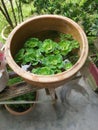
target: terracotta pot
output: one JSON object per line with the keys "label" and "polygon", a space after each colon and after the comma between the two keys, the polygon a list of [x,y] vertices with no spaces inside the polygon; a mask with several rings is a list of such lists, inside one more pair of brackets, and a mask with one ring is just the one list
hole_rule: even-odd
{"label": "terracotta pot", "polygon": [[[38,87],[47,88],[53,87],[57,87],[69,80],[79,71],[84,64],[86,60],[88,53],[88,44],[86,36],[84,32],[79,25],[72,20],[66,17],[55,15],[43,15],[39,16],[36,16],[32,18],[29,19],[16,27],[11,33],[8,38],[6,42],[6,46],[5,51],[6,59],[10,67],[20,76],[29,83]],[[43,39],[47,38],[47,32],[49,31],[54,31],[71,34],[79,43],[80,44],[79,55],[79,60],[74,64],[72,68],[68,70],[58,74],[46,76],[44,75],[39,75],[33,74],[24,70],[18,66],[15,62],[13,58],[18,51],[22,48],[25,41],[30,37],[37,37],[41,39]]]}
{"label": "terracotta pot", "polygon": [[[10,107],[6,104],[4,104],[5,107],[8,112],[14,115],[19,116],[24,115],[28,113],[33,110],[34,106],[35,108],[35,103],[33,103],[31,107],[29,107],[26,111],[20,112],[15,111]],[[36,92],[36,97],[35,102],[38,98],[38,92]]]}
{"label": "terracotta pot", "polygon": [[[4,40],[7,40],[8,36],[5,35],[8,35],[9,35],[12,29],[11,28],[8,24],[7,26],[5,26],[2,30],[1,35]],[[8,30],[10,31],[8,33],[7,29]],[[7,30],[7,34],[6,33]]]}

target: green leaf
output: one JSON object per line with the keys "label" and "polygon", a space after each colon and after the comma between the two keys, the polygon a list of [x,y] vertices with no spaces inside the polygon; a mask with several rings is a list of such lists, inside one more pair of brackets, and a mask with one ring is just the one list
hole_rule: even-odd
{"label": "green leaf", "polygon": [[41,48],[41,52],[45,52],[47,54],[52,52],[57,49],[58,45],[58,44],[50,39],[48,39],[44,40],[44,41]]}
{"label": "green leaf", "polygon": [[59,49],[62,55],[67,55],[71,50],[71,42],[69,41],[60,41],[59,44]]}
{"label": "green leaf", "polygon": [[25,48],[32,48],[39,47],[39,46],[42,42],[38,40],[40,39],[37,38],[31,38],[27,40],[24,45]]}
{"label": "green leaf", "polygon": [[57,49],[52,52],[55,54],[60,54],[60,50]]}
{"label": "green leaf", "polygon": [[60,69],[64,68],[64,61],[63,61],[57,65],[57,68]]}
{"label": "green leaf", "polygon": [[56,74],[63,72],[59,69],[55,69],[55,74]]}
{"label": "green leaf", "polygon": [[54,71],[48,67],[41,67],[39,68],[34,69],[33,68],[32,73],[42,75],[49,75],[54,74]]}
{"label": "green leaf", "polygon": [[65,34],[61,33],[60,35],[60,39],[61,41],[70,40],[70,41],[74,39],[73,38],[72,35],[68,34]]}
{"label": "green leaf", "polygon": [[32,49],[28,48],[27,50],[26,48],[26,52],[24,56],[23,64],[27,64],[29,61],[32,65],[36,65],[42,60],[39,60],[43,57],[39,49],[38,50],[34,49]]}
{"label": "green leaf", "polygon": [[66,40],[67,41],[60,41],[59,44],[59,49],[62,55],[65,56],[74,49],[79,48],[79,43],[75,40],[70,41]]}
{"label": "green leaf", "polygon": [[31,63],[34,67],[36,65],[40,62],[37,60],[32,60]]}
{"label": "green leaf", "polygon": [[19,51],[15,56],[15,60],[17,63],[22,61],[24,57],[24,54],[25,50],[24,49],[20,49]]}
{"label": "green leaf", "polygon": [[59,54],[57,55],[51,55],[46,57],[42,59],[42,64],[45,65],[55,65],[56,67],[57,64],[62,62],[63,60],[62,56]]}
{"label": "green leaf", "polygon": [[79,47],[79,43],[75,40],[73,40],[72,43],[72,49],[80,48]]}
{"label": "green leaf", "polygon": [[27,49],[25,55],[24,54],[23,64],[27,64],[28,62],[32,62],[32,60],[35,60],[35,55],[36,57],[35,50],[31,49]]}

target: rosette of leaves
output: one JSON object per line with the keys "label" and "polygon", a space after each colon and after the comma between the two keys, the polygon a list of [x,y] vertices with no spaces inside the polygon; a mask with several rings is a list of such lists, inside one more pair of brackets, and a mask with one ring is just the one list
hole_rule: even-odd
{"label": "rosette of leaves", "polygon": [[59,54],[57,55],[49,55],[46,57],[42,59],[42,64],[45,66],[51,66],[52,68],[52,66],[60,68],[64,67],[63,66],[63,59],[61,55]]}
{"label": "rosette of leaves", "polygon": [[42,75],[47,75],[61,73],[63,69],[64,70],[67,70],[71,68],[72,67],[72,63],[69,61],[68,60],[64,61],[63,62],[63,58],[62,55],[58,54],[59,55],[50,55],[46,57],[41,60],[42,64],[43,67],[39,67],[32,70],[32,73]]}
{"label": "rosette of leaves", "polygon": [[25,52],[24,57],[22,63],[23,64],[31,63],[32,65],[36,65],[41,62],[42,61],[40,61],[43,56],[42,55],[39,49],[38,50],[30,49],[26,49],[26,54]]}
{"label": "rosette of leaves", "polygon": [[45,57],[40,61],[42,62],[42,66],[45,66],[43,67],[39,67],[32,70],[33,73],[38,74],[48,75],[58,73],[60,73],[62,68],[64,67],[64,64],[62,56],[60,54],[58,55],[50,55],[46,57]]}
{"label": "rosette of leaves", "polygon": [[[72,36],[67,34],[65,37],[65,33],[61,38],[61,41],[57,43],[50,39],[45,39],[43,42],[41,41],[37,38],[29,38],[28,41],[25,42],[23,49],[20,50],[16,56],[16,59],[15,59],[17,63],[21,63],[22,65],[26,65],[31,64],[30,69],[31,71],[32,69],[32,73],[40,75],[50,75],[60,73],[69,69],[73,66],[72,62],[70,61],[70,57],[74,56],[73,55],[73,50],[79,48],[79,44],[76,40],[72,39]],[[72,57],[71,59],[73,59]]]}
{"label": "rosette of leaves", "polygon": [[15,56],[15,60],[17,63],[22,62],[23,58],[24,58],[25,50],[26,49],[20,49],[19,51]]}
{"label": "rosette of leaves", "polygon": [[70,41],[66,40],[67,41],[63,40],[59,42],[59,49],[62,55],[65,56],[74,49],[79,48],[79,43],[75,40]]}
{"label": "rosette of leaves", "polygon": [[40,50],[42,50],[40,51],[46,54],[52,53],[52,52],[58,48],[58,44],[50,39],[46,39],[45,41],[44,39],[42,46]]}
{"label": "rosette of leaves", "polygon": [[33,68],[32,73],[42,75],[50,75],[54,74],[54,71],[49,67],[39,67],[34,69]]}
{"label": "rosette of leaves", "polygon": [[62,34],[61,32],[60,37],[61,42],[62,41],[64,40],[68,40],[72,41],[73,39],[72,35],[68,34]]}
{"label": "rosette of leaves", "polygon": [[27,48],[39,48],[42,42],[37,38],[30,38],[25,42],[24,47]]}

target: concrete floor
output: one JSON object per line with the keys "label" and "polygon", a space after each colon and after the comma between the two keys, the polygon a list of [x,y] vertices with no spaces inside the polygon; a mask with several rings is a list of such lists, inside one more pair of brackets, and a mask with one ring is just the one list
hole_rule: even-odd
{"label": "concrete floor", "polygon": [[[36,105],[33,111],[26,115],[22,116],[14,116],[10,114],[1,106],[0,113],[0,130],[98,130],[98,97],[90,88],[87,84],[86,85],[82,79],[78,82],[85,88],[85,90],[80,89],[78,90],[72,89],[68,89],[60,87],[56,89],[57,93],[57,94],[59,98],[56,104],[54,105],[51,104],[51,102],[40,104],[36,104]],[[42,100],[47,100],[51,98],[47,96],[46,96],[44,90],[40,90],[39,93],[39,99]],[[60,99],[62,99],[63,103],[62,104]],[[65,94],[67,90],[67,94],[65,96]],[[71,84],[66,84],[69,85]]]}

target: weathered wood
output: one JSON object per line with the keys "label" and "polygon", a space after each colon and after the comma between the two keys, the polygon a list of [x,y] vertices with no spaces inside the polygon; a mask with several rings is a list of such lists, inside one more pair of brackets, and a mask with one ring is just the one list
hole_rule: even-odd
{"label": "weathered wood", "polygon": [[2,92],[0,94],[0,101],[2,101],[10,99],[14,97],[15,97],[31,92],[33,92],[39,89],[39,88],[36,87],[26,83],[27,82],[22,82],[20,83],[19,83],[9,87],[5,87],[7,88]]}
{"label": "weathered wood", "polygon": [[[21,82],[19,83],[18,83],[12,86],[4,88],[6,89],[0,93],[0,104],[12,104],[20,102],[19,103],[19,104],[24,103],[28,103],[26,102],[30,103],[32,103],[30,102],[34,103],[34,101],[29,101],[31,102],[26,101],[19,101],[21,102],[17,101],[19,102],[15,101],[17,102],[11,101],[7,101],[7,100],[12,98],[15,97],[26,94],[27,93],[36,91],[42,88],[38,88],[29,84],[25,82]],[[57,97],[56,93],[54,89],[50,89],[48,90],[49,94],[52,98],[51,102],[54,102],[56,101]],[[71,80],[76,80],[82,77],[80,76],[82,75],[80,75],[75,77]],[[47,100],[43,101],[38,101],[35,103],[42,103],[49,102],[51,101],[45,101]]]}
{"label": "weathered wood", "polygon": [[52,99],[56,101],[58,98],[56,92],[54,88],[49,88],[51,89],[47,89],[49,90],[49,94],[50,94]]}

